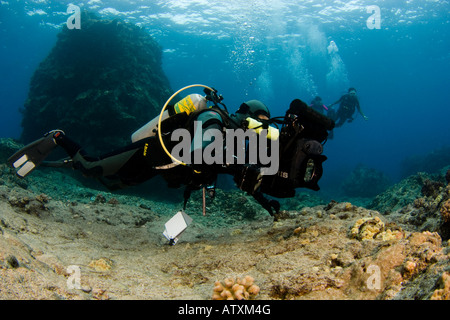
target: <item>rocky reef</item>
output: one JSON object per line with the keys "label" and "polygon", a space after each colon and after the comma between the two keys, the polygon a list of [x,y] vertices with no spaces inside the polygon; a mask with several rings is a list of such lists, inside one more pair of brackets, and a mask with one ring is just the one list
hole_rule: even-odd
{"label": "rocky reef", "polygon": [[438,232],[444,239],[450,239],[450,224],[448,220],[448,205],[450,197],[450,186],[445,177],[448,173],[450,167],[444,167],[441,172],[435,174],[419,173],[408,178],[391,187],[386,191],[375,197],[369,207],[379,211],[404,225],[417,230],[424,231]]}
{"label": "rocky reef", "polygon": [[446,200],[443,204],[440,210],[442,217],[446,223],[450,221],[450,200]]}
{"label": "rocky reef", "polygon": [[17,151],[24,146],[20,143],[19,142],[9,138],[0,138],[0,163],[6,163],[7,159]]}
{"label": "rocky reef", "polygon": [[402,178],[407,178],[408,176],[416,174],[418,172],[425,172],[430,174],[434,173],[438,171],[442,168],[449,165],[450,161],[450,146],[444,146],[431,151],[426,154],[422,154],[418,155],[410,156],[402,160],[400,173]]}
{"label": "rocky reef", "polygon": [[21,138],[22,142],[28,142],[40,137],[46,132],[56,128],[61,129],[88,150],[99,152],[109,151],[130,143],[130,135],[141,126],[158,113],[165,101],[171,95],[169,83],[162,69],[162,50],[156,42],[144,29],[118,19],[110,20],[101,19],[90,13],[82,12],[82,28],[70,30],[66,27],[59,33],[57,43],[45,60],[40,63],[31,80],[29,92],[24,108],[22,124],[23,130]]}
{"label": "rocky reef", "polygon": [[[0,299],[92,299],[97,300],[132,299],[206,299],[217,298],[252,298],[256,300],[313,299],[449,299],[450,251],[446,216],[449,202],[449,186],[446,177],[448,167],[434,175],[421,173],[404,180],[376,197],[370,209],[347,202],[323,202],[304,194],[287,202],[276,222],[248,196],[238,190],[217,190],[216,199],[207,201],[206,217],[202,215],[201,192],[193,194],[186,211],[194,220],[175,246],[170,246],[162,234],[165,224],[182,206],[182,200],[169,202],[130,193],[109,193],[98,185],[87,183],[63,169],[39,168],[25,179],[18,179],[4,163],[0,163]],[[14,149],[13,141],[4,141],[4,150]]]}
{"label": "rocky reef", "polygon": [[436,289],[431,298],[431,300],[450,300],[450,274],[449,272],[445,272],[442,276],[439,285],[439,289]]}

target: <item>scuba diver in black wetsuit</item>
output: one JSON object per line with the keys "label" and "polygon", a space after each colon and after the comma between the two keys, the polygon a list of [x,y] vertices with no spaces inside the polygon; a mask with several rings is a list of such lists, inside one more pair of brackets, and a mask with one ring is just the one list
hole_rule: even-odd
{"label": "scuba diver in black wetsuit", "polygon": [[324,114],[325,109],[326,111],[330,110],[324,104],[321,97],[320,96],[316,96],[311,102],[312,103],[308,106],[314,109],[316,111],[322,114]]}
{"label": "scuba diver in black wetsuit", "polygon": [[[357,110],[367,122],[368,118],[365,116],[360,107],[360,103],[356,94],[356,88],[349,88],[348,93],[342,96],[339,100],[328,106],[329,110],[327,115],[336,122],[335,127],[341,127],[346,121],[351,123],[354,119],[353,118],[354,111]],[[339,103],[340,103],[339,109],[336,111],[330,108]]]}
{"label": "scuba diver in black wetsuit", "polygon": [[[181,89],[166,102],[160,116],[151,121],[132,135],[132,144],[97,158],[87,155],[82,148],[61,130],[53,130],[40,139],[26,146],[8,159],[8,163],[15,168],[17,175],[22,178],[26,176],[40,164],[45,164],[44,159],[57,146],[62,147],[70,157],[58,163],[81,171],[83,175],[96,178],[112,190],[139,184],[160,174],[168,183],[169,187],[179,187],[185,184],[185,207],[191,191],[215,185],[218,174],[231,174],[240,189],[250,194],[273,216],[281,209],[278,201],[266,198],[264,194],[281,198],[294,196],[295,188],[302,187],[319,190],[317,183],[322,174],[322,162],[327,159],[322,154],[322,143],[327,139],[327,131],[334,127],[333,121],[315,112],[300,100],[294,100],[283,121],[270,118],[270,111],[261,101],[253,100],[243,103],[234,115],[229,115],[222,99],[214,89],[201,85],[196,85],[205,87],[206,96],[194,94],[188,96],[174,105],[169,105],[170,101],[176,94],[189,87]],[[266,135],[260,135],[261,139],[269,139],[279,142],[280,159],[277,174],[263,175],[265,165],[248,162],[210,164],[194,161],[195,150],[205,150],[215,139],[203,139],[214,129],[222,133],[227,129],[260,130],[266,129]],[[171,139],[171,132],[180,127],[190,131],[193,137],[190,152],[191,164],[184,163],[172,155],[174,143]],[[283,125],[281,131],[268,125],[279,122]],[[194,120],[201,122],[203,126],[195,128]],[[213,102],[213,106],[207,107],[207,101]],[[200,135],[200,143],[194,143]],[[54,163],[46,163],[51,166],[58,166]],[[238,154],[235,149],[232,157]]]}

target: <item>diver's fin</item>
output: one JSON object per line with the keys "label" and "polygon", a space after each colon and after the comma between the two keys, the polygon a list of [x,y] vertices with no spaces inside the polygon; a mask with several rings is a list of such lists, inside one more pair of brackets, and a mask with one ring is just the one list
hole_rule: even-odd
{"label": "diver's fin", "polygon": [[16,169],[16,173],[20,178],[24,178],[26,176],[38,166],[42,163],[42,162],[50,153],[57,145],[54,139],[55,136],[59,134],[65,134],[59,130],[55,130],[48,133],[43,137],[29,144],[17,152],[8,159],[8,164]]}

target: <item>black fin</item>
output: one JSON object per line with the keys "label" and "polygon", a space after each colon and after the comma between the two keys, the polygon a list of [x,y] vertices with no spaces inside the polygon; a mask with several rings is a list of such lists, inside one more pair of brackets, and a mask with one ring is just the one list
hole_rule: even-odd
{"label": "black fin", "polygon": [[26,176],[42,163],[42,162],[50,153],[57,145],[56,144],[53,137],[53,134],[49,134],[44,137],[37,140],[29,144],[17,152],[8,159],[8,164],[16,169],[16,173],[20,178],[24,178]]}

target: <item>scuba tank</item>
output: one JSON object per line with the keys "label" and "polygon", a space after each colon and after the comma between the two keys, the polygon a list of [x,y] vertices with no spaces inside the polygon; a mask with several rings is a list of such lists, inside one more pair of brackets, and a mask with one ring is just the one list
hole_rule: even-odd
{"label": "scuba tank", "polygon": [[[179,114],[184,112],[188,115],[193,112],[206,109],[207,107],[207,103],[206,98],[198,94],[192,94],[187,96],[181,100],[172,107],[164,111],[161,117],[161,122],[167,119],[171,116],[175,114]],[[132,134],[131,139],[133,143],[143,139],[157,135],[158,121],[159,123],[160,116],[157,116],[142,127]]]}

